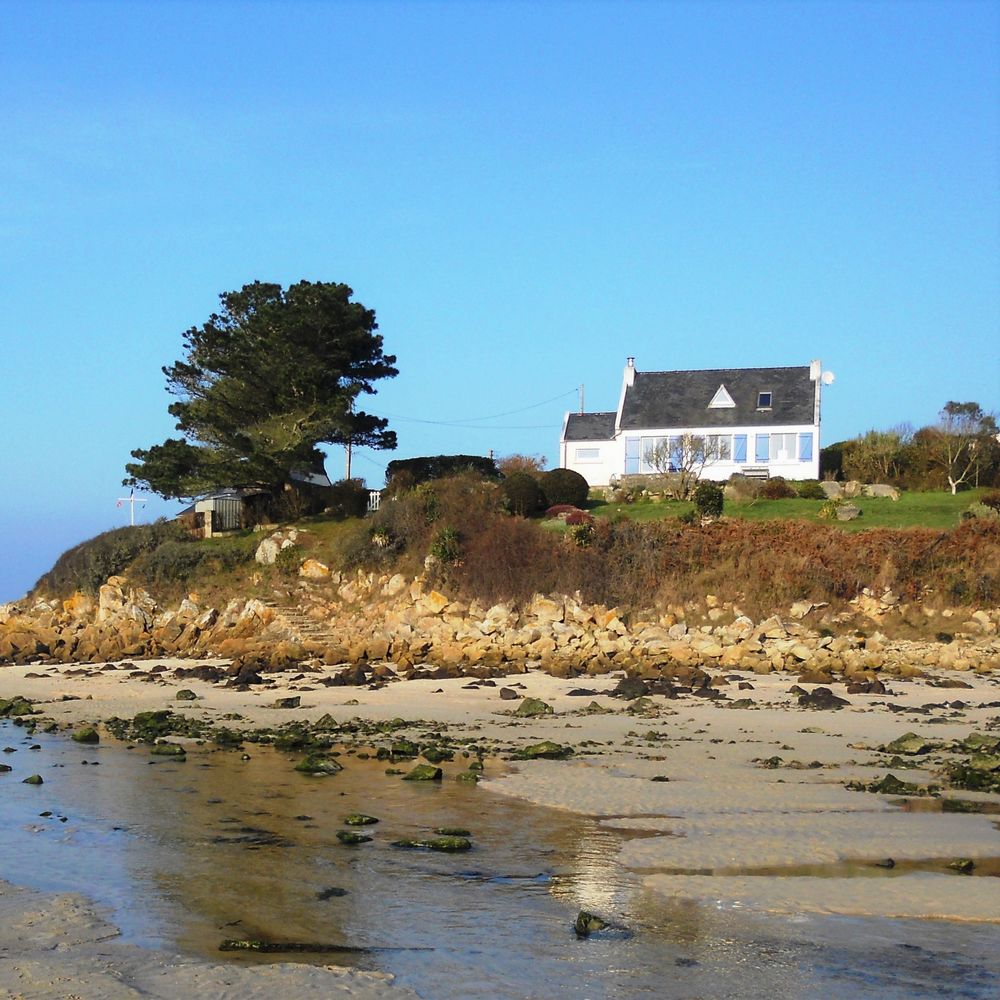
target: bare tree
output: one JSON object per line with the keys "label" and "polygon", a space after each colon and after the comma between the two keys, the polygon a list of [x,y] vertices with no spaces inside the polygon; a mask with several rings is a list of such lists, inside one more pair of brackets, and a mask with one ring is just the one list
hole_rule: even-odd
{"label": "bare tree", "polygon": [[956,493],[960,485],[973,481],[977,481],[981,465],[986,461],[996,440],[998,430],[996,417],[983,411],[978,403],[949,401],[940,412],[939,423],[926,438],[927,458],[930,464],[941,468],[945,473],[952,494]]}
{"label": "bare tree", "polygon": [[686,499],[706,468],[716,456],[711,455],[705,438],[697,435],[685,434],[678,437],[660,439],[657,444],[646,449],[643,454],[644,462],[662,475],[671,475],[676,477],[678,498]]}

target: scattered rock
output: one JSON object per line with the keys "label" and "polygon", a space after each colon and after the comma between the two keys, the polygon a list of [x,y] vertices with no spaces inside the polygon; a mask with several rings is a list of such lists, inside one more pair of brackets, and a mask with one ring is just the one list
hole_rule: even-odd
{"label": "scattered rock", "polygon": [[301,773],[320,776],[334,775],[343,770],[343,766],[333,758],[323,753],[311,753],[295,766],[295,770]]}
{"label": "scattered rock", "polygon": [[604,929],[608,926],[606,922],[595,914],[581,910],[578,914],[574,924],[574,929],[577,936],[581,938],[587,937],[592,933],[600,931]]}
{"label": "scattered rock", "polygon": [[459,836],[442,836],[428,839],[410,839],[397,841],[392,843],[393,847],[405,849],[422,849],[440,852],[450,853],[467,851],[472,848],[472,843],[467,837]]}
{"label": "scattered rock", "polygon": [[514,714],[519,717],[525,717],[530,718],[553,714],[553,708],[545,702],[539,699],[530,697],[525,697],[515,711]]}
{"label": "scattered rock", "polygon": [[371,842],[373,838],[369,836],[352,831],[339,831],[335,834],[337,839],[341,844],[350,845],[354,845]]}
{"label": "scattered rock", "polygon": [[883,752],[896,754],[911,755],[921,755],[926,754],[941,746],[941,742],[926,739],[914,733],[910,732],[901,736],[880,748]]}
{"label": "scattered rock", "polygon": [[329,887],[329,888],[321,890],[316,893],[316,899],[320,901],[325,901],[332,898],[339,898],[347,895],[347,890],[340,887]]}
{"label": "scattered rock", "polygon": [[403,780],[410,781],[442,781],[443,773],[441,768],[428,764],[418,764],[410,771],[404,775]]}
{"label": "scattered rock", "polygon": [[829,688],[820,686],[809,692],[802,692],[798,698],[799,706],[813,710],[839,710],[851,703],[847,700],[836,696]]}
{"label": "scattered rock", "polygon": [[514,752],[512,758],[518,760],[549,759],[555,760],[564,759],[572,755],[574,751],[572,747],[560,745],[551,741],[544,741],[537,744],[530,745]]}

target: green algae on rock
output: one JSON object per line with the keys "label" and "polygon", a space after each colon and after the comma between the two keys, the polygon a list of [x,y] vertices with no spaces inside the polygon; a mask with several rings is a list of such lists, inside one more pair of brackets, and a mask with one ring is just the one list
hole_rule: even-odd
{"label": "green algae on rock", "polygon": [[574,930],[578,937],[586,937],[594,932],[602,930],[608,926],[606,922],[595,914],[581,910],[578,914],[574,924]]}
{"label": "green algae on rock", "polygon": [[32,706],[32,702],[22,696],[18,695],[8,699],[0,699],[0,718],[19,718],[36,714]]}
{"label": "green algae on rock", "polygon": [[337,840],[342,844],[347,845],[356,845],[364,843],[371,842],[373,837],[352,831],[337,831],[336,836]]}
{"label": "green algae on rock", "polygon": [[512,759],[519,760],[548,759],[564,759],[572,755],[574,751],[572,747],[555,743],[551,741],[543,741],[543,742],[527,746],[516,751],[512,755]]}
{"label": "green algae on rock", "polygon": [[441,768],[428,764],[418,764],[413,769],[403,776],[402,780],[409,781],[438,781],[442,780],[443,772]]}
{"label": "green algae on rock", "polygon": [[529,718],[553,714],[553,708],[545,702],[539,699],[531,697],[525,697],[513,713],[515,716]]}
{"label": "green algae on rock", "polygon": [[422,839],[406,839],[393,842],[392,847],[404,849],[420,849],[447,853],[462,852],[472,849],[472,843],[467,837],[459,836],[439,836],[434,838]]}
{"label": "green algae on rock", "polygon": [[921,755],[926,754],[941,746],[941,742],[924,738],[913,732],[909,732],[881,747],[882,751],[887,753],[909,755]]}
{"label": "green algae on rock", "polygon": [[100,737],[97,729],[93,726],[87,726],[78,730],[72,734],[72,740],[78,743],[85,744],[96,744],[100,742]]}
{"label": "green algae on rock", "polygon": [[334,775],[343,770],[343,766],[333,758],[321,753],[310,753],[295,766],[295,770],[301,773],[320,776]]}
{"label": "green algae on rock", "polygon": [[348,814],[343,821],[346,825],[353,826],[361,826],[377,824],[380,820],[376,817],[357,812]]}

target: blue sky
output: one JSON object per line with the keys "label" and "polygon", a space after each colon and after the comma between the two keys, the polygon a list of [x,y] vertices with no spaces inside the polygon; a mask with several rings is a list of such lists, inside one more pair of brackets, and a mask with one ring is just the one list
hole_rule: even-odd
{"label": "blue sky", "polygon": [[[374,405],[399,432],[398,457],[449,452],[543,453],[554,465],[562,416],[584,383],[588,410],[614,408],[626,354],[643,370],[806,363],[819,356],[838,379],[823,398],[826,442],[899,422],[928,423],[947,399],[1000,403],[1000,7],[991,3],[127,3],[32,3],[0,2],[0,322],[4,485],[0,531],[0,601],[21,595],[64,548],[128,519],[115,504],[129,450],[159,442],[173,431],[161,367],[180,356],[182,332],[208,318],[221,291],[254,281],[341,280],[374,310],[401,375],[381,388]],[[354,471],[380,485],[387,455],[360,453]],[[177,508],[157,501],[142,511],[146,519]],[[334,453],[328,471],[342,476],[342,455]]]}

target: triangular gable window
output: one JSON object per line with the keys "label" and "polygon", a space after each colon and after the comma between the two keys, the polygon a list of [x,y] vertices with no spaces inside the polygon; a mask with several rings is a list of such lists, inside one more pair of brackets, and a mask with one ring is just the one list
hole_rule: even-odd
{"label": "triangular gable window", "polygon": [[735,403],[725,387],[724,384],[720,384],[719,388],[708,405],[711,408],[735,408]]}

